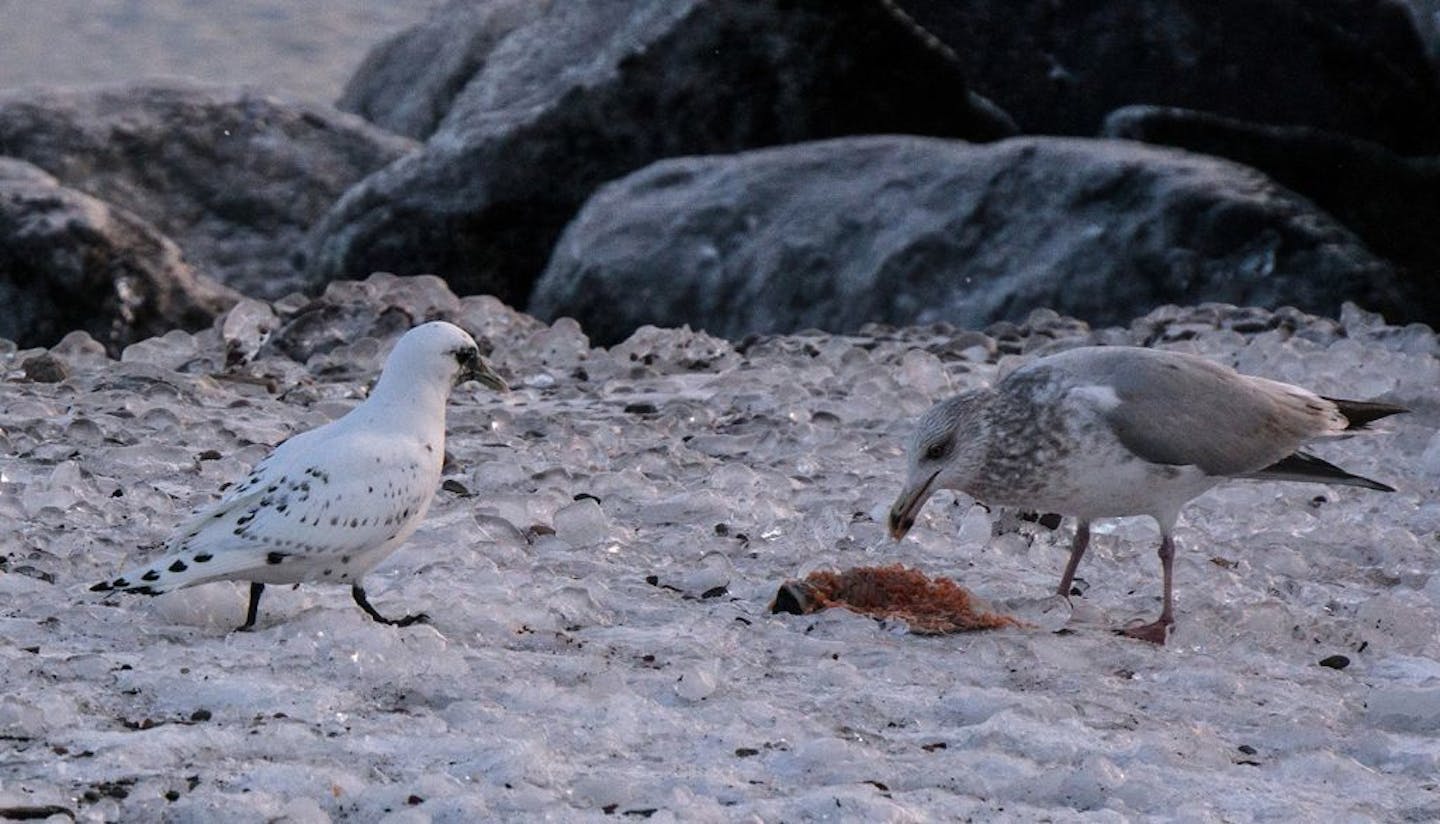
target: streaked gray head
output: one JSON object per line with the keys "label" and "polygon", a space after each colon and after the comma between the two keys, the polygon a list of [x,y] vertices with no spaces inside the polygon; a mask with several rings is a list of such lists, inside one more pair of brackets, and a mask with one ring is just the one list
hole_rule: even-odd
{"label": "streaked gray head", "polygon": [[907,449],[907,482],[888,515],[891,536],[897,540],[903,537],[913,524],[915,517],[933,492],[943,488],[964,490],[971,484],[983,464],[986,445],[983,410],[993,396],[991,389],[969,391],[937,403],[920,418],[910,438]]}

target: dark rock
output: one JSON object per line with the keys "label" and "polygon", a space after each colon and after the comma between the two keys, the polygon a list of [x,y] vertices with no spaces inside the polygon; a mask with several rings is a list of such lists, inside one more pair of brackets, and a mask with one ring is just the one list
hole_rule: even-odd
{"label": "dark rock", "polygon": [[1325,657],[1318,662],[1320,666],[1331,668],[1338,670],[1348,667],[1350,663],[1350,659],[1344,655],[1336,654]]}
{"label": "dark rock", "polygon": [[57,383],[66,380],[70,375],[69,369],[64,361],[47,352],[26,359],[21,365],[25,379],[33,382],[50,383]]}
{"label": "dark rock", "polygon": [[299,307],[283,321],[283,325],[271,334],[259,349],[258,356],[276,352],[303,363],[318,355],[365,338],[384,340],[400,334],[418,323],[453,316],[459,305],[458,298],[436,277],[398,278],[387,273],[375,273],[364,281],[337,281],[329,284],[322,295]]}
{"label": "dark rock", "polygon": [[338,109],[354,113],[394,133],[422,139],[432,134],[466,84],[482,70],[490,53],[509,32],[542,16],[548,4],[534,0],[453,0],[422,23],[404,30],[371,49],[337,102]]}
{"label": "dark rock", "polygon": [[830,136],[881,131],[991,138],[1010,133],[1014,126],[970,94],[953,55],[932,46],[882,0],[835,4],[827,0],[569,0],[549,5],[544,16],[513,31],[487,54],[482,72],[464,88],[422,153],[402,159],[351,190],[316,229],[312,273],[318,281],[370,270],[437,273],[460,294],[491,293],[507,303],[523,303],[565,224],[596,186],[663,157],[728,151]]}
{"label": "dark rock", "polygon": [[1176,106],[1277,125],[1302,125],[1344,133],[1382,143],[1404,154],[1440,153],[1440,85],[1411,15],[1392,0],[983,0],[959,3],[952,0],[896,0],[915,20],[955,49],[974,88],[1011,113],[1026,132],[1092,136],[1107,112],[1129,104]]}
{"label": "dark rock", "polygon": [[[1286,304],[1333,315],[1345,299],[1402,316],[1408,311],[1390,270],[1344,228],[1254,170],[1222,160],[1119,141],[1024,137],[989,145],[893,136],[844,139],[741,154],[665,161],[600,189],[568,228],[538,286],[529,310],[540,317],[574,316],[598,345],[609,345],[642,324],[697,327],[729,338],[814,327],[836,332],[855,331],[868,322],[902,325],[944,321],[975,329],[1046,307],[1098,324],[1120,324],[1161,304],[1210,301],[1271,306]],[[990,333],[1005,348],[999,327]]]}
{"label": "dark rock", "polygon": [[0,95],[0,154],[24,159],[50,173],[66,185],[135,213],[176,241],[197,270],[252,296],[275,298],[308,285],[301,275],[306,261],[300,249],[307,230],[352,184],[417,146],[411,141],[387,134],[355,117],[321,106],[285,100],[242,88],[189,85],[168,85],[84,90],[30,90]]}
{"label": "dark rock", "polygon": [[0,157],[0,337],[12,339],[23,347],[53,345],[75,328],[86,331],[116,354],[128,343],[178,328],[201,329],[238,299],[238,295],[204,277],[198,276],[183,261],[178,247],[147,222],[126,211],[60,185],[53,177],[26,163]]}
{"label": "dark rock", "polygon": [[1440,318],[1440,248],[1431,234],[1440,223],[1440,157],[1405,158],[1373,142],[1311,128],[1265,126],[1188,110],[1151,107],[1127,107],[1111,114],[1104,123],[1105,135],[1181,148],[1234,160],[1249,165],[1312,201],[1355,232],[1375,252],[1399,266],[1419,302],[1413,315],[1432,323]]}

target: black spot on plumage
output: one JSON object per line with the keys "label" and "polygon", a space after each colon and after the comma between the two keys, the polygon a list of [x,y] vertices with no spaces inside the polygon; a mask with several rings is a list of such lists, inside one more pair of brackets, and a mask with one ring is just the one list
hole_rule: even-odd
{"label": "black spot on plumage", "polygon": [[350,561],[350,555],[343,555],[341,558],[341,564],[348,564]]}
{"label": "black spot on plumage", "polygon": [[272,484],[266,488],[266,493],[272,493],[276,492],[279,488],[278,484]]}
{"label": "black spot on plumage", "polygon": [[332,516],[330,520],[330,525],[333,526],[338,525],[339,520],[337,516]]}
{"label": "black spot on plumage", "polygon": [[160,574],[157,570],[151,569],[141,576],[142,580],[152,582],[157,580],[160,578]]}
{"label": "black spot on plumage", "polygon": [[130,590],[132,593],[153,596],[160,594],[159,592],[148,586],[141,586]]}
{"label": "black spot on plumage", "polygon": [[131,585],[125,578],[117,578],[112,583],[112,587],[120,589],[127,588]]}
{"label": "black spot on plumage", "polygon": [[349,520],[349,525],[351,528],[355,528],[359,526],[359,520],[354,518]]}
{"label": "black spot on plumage", "polygon": [[186,571],[188,567],[182,560],[177,560],[167,568],[171,572],[177,573]]}
{"label": "black spot on plumage", "polygon": [[278,552],[269,552],[266,556],[266,563],[272,565],[277,565],[281,563],[286,556],[284,553]]}
{"label": "black spot on plumage", "polygon": [[108,592],[113,588],[109,582],[101,582],[91,586],[89,590],[93,592]]}
{"label": "black spot on plumage", "polygon": [[209,553],[202,553],[194,556],[193,561],[200,563],[204,563],[213,559],[213,555]]}
{"label": "black spot on plumage", "polygon": [[283,503],[276,507],[277,512],[282,513],[286,512],[288,508],[288,503]]}
{"label": "black spot on plumage", "polygon": [[242,527],[238,527],[233,530],[233,535],[243,537],[245,534],[245,529]]}
{"label": "black spot on plumage", "polygon": [[328,576],[332,575],[333,570],[331,569],[326,569],[322,572],[324,576]]}

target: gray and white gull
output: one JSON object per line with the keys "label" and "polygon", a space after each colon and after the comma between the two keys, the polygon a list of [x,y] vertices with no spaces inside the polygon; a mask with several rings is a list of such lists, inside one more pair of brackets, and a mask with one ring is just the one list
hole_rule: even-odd
{"label": "gray and white gull", "polygon": [[471,335],[451,324],[438,321],[417,326],[402,336],[389,355],[378,382],[366,400],[339,419],[284,441],[221,499],[179,525],[161,557],[91,587],[96,592],[120,591],[153,595],[217,580],[250,581],[249,602],[243,630],[253,629],[265,585],[317,582],[350,584],[355,603],[377,622],[405,626],[427,619],[423,612],[389,620],[370,605],[362,584],[363,575],[404,543],[423,521],[439,485],[444,456],[446,406],[452,387],[470,379],[504,392],[506,383],[485,364]]}
{"label": "gray and white gull", "polygon": [[1348,472],[1298,449],[1310,440],[1349,435],[1380,418],[1407,411],[1395,405],[1323,397],[1299,387],[1238,372],[1198,356],[1136,347],[1080,347],[1037,359],[1010,372],[992,388],[973,390],[939,402],[921,417],[907,448],[908,478],[888,517],[891,536],[898,541],[908,532],[925,501],[938,489],[960,490],[984,503],[1074,516],[1079,520],[1070,554],[1057,591],[1068,598],[1078,566],[1088,546],[1091,522],[1096,518],[1148,515],[1156,521],[1161,532],[1162,610],[1156,621],[1122,631],[1129,636],[1164,644],[1174,623],[1173,587],[1174,527],[1182,505],[1219,483],[1231,478],[1317,482],[1393,492],[1390,486]]}

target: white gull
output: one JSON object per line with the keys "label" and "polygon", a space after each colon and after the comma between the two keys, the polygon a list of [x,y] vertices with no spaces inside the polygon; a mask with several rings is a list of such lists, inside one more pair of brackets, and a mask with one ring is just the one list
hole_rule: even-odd
{"label": "white gull", "polygon": [[221,499],[178,526],[161,557],[91,587],[95,591],[120,591],[153,595],[217,580],[251,581],[244,631],[254,627],[264,585],[320,582],[350,584],[355,602],[375,621],[404,626],[426,619],[422,613],[389,620],[370,605],[362,584],[363,575],[404,543],[423,521],[439,485],[444,455],[446,405],[453,385],[473,379],[495,390],[505,390],[505,384],[482,360],[472,336],[452,324],[436,321],[415,327],[402,336],[390,354],[377,384],[366,400],[343,417],[284,441]]}

